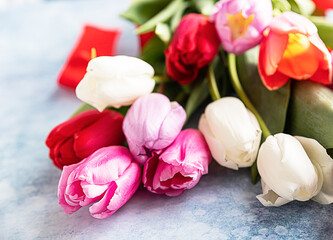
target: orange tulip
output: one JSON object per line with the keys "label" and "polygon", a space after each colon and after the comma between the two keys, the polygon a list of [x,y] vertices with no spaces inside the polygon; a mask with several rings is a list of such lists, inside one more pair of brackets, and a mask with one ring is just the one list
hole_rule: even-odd
{"label": "orange tulip", "polygon": [[316,26],[311,21],[304,17],[293,12],[285,12],[273,19],[270,25],[264,32],[264,37],[261,43],[260,49],[258,66],[260,75],[264,85],[270,90],[275,90],[287,83],[290,78],[297,80],[310,80],[327,85],[332,83],[332,59],[330,53],[318,35]]}

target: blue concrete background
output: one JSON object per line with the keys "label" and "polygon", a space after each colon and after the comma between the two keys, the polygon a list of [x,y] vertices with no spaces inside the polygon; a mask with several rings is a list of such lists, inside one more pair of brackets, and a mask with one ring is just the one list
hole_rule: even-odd
{"label": "blue concrete background", "polygon": [[[196,187],[184,193],[181,197],[171,198],[161,195],[154,195],[141,187],[131,200],[112,216],[101,221],[90,217],[87,206],[72,215],[66,215],[58,204],[57,193],[57,185],[61,172],[53,166],[48,156],[48,150],[44,143],[46,136],[53,127],[66,119],[80,104],[72,90],[57,87],[56,78],[84,23],[94,23],[100,26],[122,28],[123,32],[118,50],[119,54],[137,55],[137,45],[132,25],[117,16],[128,7],[130,1],[102,0],[76,1],[32,1],[32,3],[0,9],[0,120],[0,239],[155,239],[321,239],[331,239],[333,235],[333,205],[321,205],[314,202],[293,202],[278,208],[267,208],[262,206],[255,196],[261,193],[260,184],[251,185],[249,169],[234,171],[222,167],[213,162],[210,166],[208,175],[204,176]],[[197,125],[194,118],[192,126]]]}

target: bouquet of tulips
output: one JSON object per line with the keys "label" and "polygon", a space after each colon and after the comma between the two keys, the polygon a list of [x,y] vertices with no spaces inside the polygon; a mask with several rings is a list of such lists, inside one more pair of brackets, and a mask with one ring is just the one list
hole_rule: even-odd
{"label": "bouquet of tulips", "polygon": [[[92,56],[83,78],[76,87],[76,96],[86,103],[76,111],[71,118],[53,129],[45,142],[50,149],[50,157],[58,168],[63,169],[58,190],[59,203],[65,212],[70,214],[82,207],[92,204],[89,210],[92,216],[98,218],[108,217],[123,205],[136,191],[141,181],[148,191],[169,196],[179,196],[187,189],[193,188],[204,174],[208,174],[208,166],[212,158],[222,166],[236,170],[246,167],[251,169],[253,184],[261,179],[263,193],[256,197],[264,206],[279,206],[294,200],[305,201],[311,199],[323,204],[333,203],[333,93],[332,88],[333,24],[323,16],[325,9],[333,6],[324,1],[295,0],[136,0],[122,16],[137,25],[136,32],[140,36],[141,50],[139,58],[124,56]],[[204,109],[198,124],[198,129],[182,129],[188,118],[197,110]]]}

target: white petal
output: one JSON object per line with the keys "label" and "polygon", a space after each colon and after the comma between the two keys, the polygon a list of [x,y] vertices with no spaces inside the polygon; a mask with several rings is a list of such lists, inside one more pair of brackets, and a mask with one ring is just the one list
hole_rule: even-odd
{"label": "white petal", "polygon": [[200,119],[198,128],[204,136],[213,157],[220,165],[236,170],[238,170],[238,166],[234,162],[228,161],[226,161],[225,156],[225,148],[222,142],[219,141],[211,130],[208,124],[205,114],[202,114],[201,118]]}
{"label": "white petal", "polygon": [[136,99],[153,91],[155,85],[155,81],[152,78],[154,74],[154,70],[149,64],[138,58],[125,56],[116,56],[112,57],[105,56],[92,59],[89,63],[87,69],[87,73],[77,87],[76,90],[77,97],[83,101],[95,107],[101,111],[107,106],[112,106],[117,108],[132,104]]}
{"label": "white petal", "polygon": [[214,132],[214,138],[218,140],[225,148],[225,157],[227,162],[232,162],[238,166],[236,167],[248,167],[252,165],[256,158],[261,136],[261,131],[258,122],[252,113],[246,109],[243,103],[239,99],[232,97],[225,97],[211,103],[206,107],[205,113],[208,125],[212,132]]}
{"label": "white petal", "polygon": [[322,204],[329,204],[333,202],[333,160],[327,153],[324,147],[319,144],[316,140],[308,138],[296,136],[297,140],[301,143],[306,152],[313,164],[317,168],[318,174],[318,194],[311,199]]}
{"label": "white petal", "polygon": [[287,134],[280,133],[273,136],[269,136],[262,145],[259,151],[257,164],[259,173],[265,183],[277,194],[283,198],[289,200],[297,200],[304,201],[308,200],[314,196],[317,188],[318,178],[316,171],[305,151],[299,141],[295,138]]}
{"label": "white petal", "polygon": [[285,199],[276,194],[272,189],[270,189],[268,185],[262,180],[261,181],[263,192],[264,193],[256,196],[259,201],[265,206],[273,206],[277,207],[285,204],[291,201],[286,199]]}

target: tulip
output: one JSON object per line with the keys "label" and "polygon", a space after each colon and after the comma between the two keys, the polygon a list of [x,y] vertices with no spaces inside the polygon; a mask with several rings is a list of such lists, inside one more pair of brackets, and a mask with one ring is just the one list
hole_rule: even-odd
{"label": "tulip", "polygon": [[303,137],[294,137],[287,134],[280,133],[273,136],[269,136],[260,148],[257,161],[258,169],[262,182],[263,194],[257,196],[258,200],[265,206],[279,206],[294,200],[305,201],[312,199],[323,204],[328,204],[333,202],[333,159],[328,155],[326,151],[316,140]]}
{"label": "tulip", "polygon": [[313,0],[313,1],[318,9],[324,10],[333,9],[333,0]]}
{"label": "tulip", "polygon": [[120,113],[110,110],[106,110],[100,113],[96,110],[89,110],[79,114],[55,127],[49,134],[46,140],[46,144],[50,150],[49,155],[55,166],[61,169],[65,166],[77,163],[91,154],[100,148],[112,145],[123,145],[125,138],[122,129],[123,117]]}
{"label": "tulip", "polygon": [[262,34],[264,30],[269,24],[273,16],[273,12],[272,5],[270,0],[224,0],[216,3],[212,13],[211,18],[214,23],[221,42],[225,50],[228,52],[236,54],[240,54],[253,47],[259,44],[262,38]]}
{"label": "tulip", "polygon": [[208,174],[208,166],[211,160],[211,154],[203,136],[199,131],[192,129],[187,129],[180,132],[175,141],[160,154],[153,153],[153,156],[148,159],[144,165],[143,176],[143,182],[145,187],[151,192],[159,194],[165,194],[169,196],[178,196],[182,194],[184,190],[193,188],[198,182],[203,174]]}
{"label": "tulip", "polygon": [[167,72],[171,78],[181,84],[188,84],[193,82],[197,77],[201,68],[212,62],[218,51],[220,43],[213,23],[210,22],[208,17],[200,14],[195,14],[191,13],[183,17],[174,33],[171,43],[165,53]]}
{"label": "tulip", "polygon": [[178,135],[182,128],[186,119],[186,111],[176,102],[170,102],[166,96],[157,93],[153,93],[137,99],[126,114],[123,125],[123,131],[127,140],[130,150],[133,156],[140,164],[144,164],[147,158],[151,157],[153,151],[159,151],[170,145]]}
{"label": "tulip", "polygon": [[119,146],[110,146],[98,150],[80,163],[64,167],[59,183],[58,190],[59,204],[67,214],[71,214],[84,206],[92,204],[89,209],[92,216],[96,218],[104,218],[108,217],[118,210],[121,206],[127,202],[137,189],[141,180],[141,170],[139,165],[133,161],[130,153],[125,147]]}
{"label": "tulip", "polygon": [[107,106],[111,106],[117,108],[131,104],[138,98],[152,92],[155,84],[153,77],[154,73],[152,66],[142,60],[134,57],[124,56],[120,56],[108,57],[104,56],[95,58],[90,61],[87,68],[87,73],[79,84],[76,89],[76,94],[78,98],[101,111]]}
{"label": "tulip", "polygon": [[257,153],[261,137],[261,130],[257,120],[251,112],[245,108],[244,104],[238,99],[234,97],[225,97],[211,103],[206,107],[205,112],[201,117],[199,123],[199,129],[203,134],[207,142],[213,157],[220,165],[233,169],[238,170],[239,167],[248,167],[252,165],[256,158]]}
{"label": "tulip", "polygon": [[270,90],[275,90],[283,86],[291,78],[297,80],[305,80],[307,79],[327,85],[332,82],[332,60],[329,52],[325,45],[319,37],[315,26],[311,21],[304,17],[293,12],[285,12],[273,19],[270,27],[265,30],[263,39],[260,48],[258,66],[260,75],[264,85]]}

